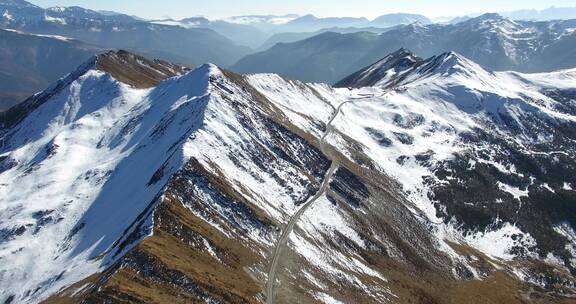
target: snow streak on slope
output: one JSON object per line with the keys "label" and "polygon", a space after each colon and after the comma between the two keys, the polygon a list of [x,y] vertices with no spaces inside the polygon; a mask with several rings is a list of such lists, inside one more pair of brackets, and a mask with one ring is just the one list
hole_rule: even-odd
{"label": "snow streak on slope", "polygon": [[322,136],[321,123],[329,120],[335,107],[343,101],[336,98],[332,88],[321,84],[312,85],[309,87],[301,82],[286,80],[275,74],[258,74],[247,76],[249,83],[267,97],[267,99],[280,108],[285,115],[299,128],[317,137]]}

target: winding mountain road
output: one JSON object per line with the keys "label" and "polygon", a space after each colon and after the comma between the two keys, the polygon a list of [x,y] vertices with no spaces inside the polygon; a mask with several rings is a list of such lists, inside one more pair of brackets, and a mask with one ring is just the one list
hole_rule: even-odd
{"label": "winding mountain road", "polygon": [[276,286],[276,275],[279,264],[280,257],[287,244],[290,235],[293,230],[295,225],[305,211],[324,194],[334,173],[338,167],[338,162],[325,148],[325,139],[335,127],[332,124],[344,105],[350,102],[366,98],[373,97],[373,95],[367,95],[359,98],[352,98],[339,104],[328,122],[324,133],[319,142],[320,149],[325,156],[331,160],[331,165],[324,177],[320,187],[316,194],[305,203],[291,218],[283,230],[281,235],[276,244],[273,252],[273,256],[270,268],[268,274],[265,291],[266,297],[266,304],[273,304],[275,298],[274,289]]}

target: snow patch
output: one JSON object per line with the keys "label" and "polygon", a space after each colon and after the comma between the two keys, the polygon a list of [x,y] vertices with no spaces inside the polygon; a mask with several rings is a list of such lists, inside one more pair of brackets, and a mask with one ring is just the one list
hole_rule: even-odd
{"label": "snow patch", "polygon": [[56,23],[64,25],[68,24],[67,23],[65,18],[61,18],[49,16],[48,14],[45,14],[44,19],[49,22]]}
{"label": "snow patch", "polygon": [[514,225],[506,222],[500,229],[483,232],[479,232],[470,235],[465,238],[466,242],[489,256],[505,260],[512,260],[515,256],[510,251],[514,246],[518,245],[512,238],[513,235],[523,235],[523,240],[526,244],[535,245],[535,240],[530,236],[522,231]]}
{"label": "snow patch", "polygon": [[14,18],[10,13],[8,10],[5,10],[2,16],[3,16],[3,18],[9,21],[13,21],[14,19]]}
{"label": "snow patch", "polygon": [[319,292],[317,293],[315,293],[314,296],[315,298],[323,303],[328,304],[344,304],[344,302],[342,302],[325,293]]}
{"label": "snow patch", "polygon": [[508,185],[501,182],[497,182],[498,187],[502,190],[511,194],[516,200],[521,201],[522,196],[523,197],[528,197],[528,193],[529,193],[528,189],[524,190],[520,190],[519,188]]}

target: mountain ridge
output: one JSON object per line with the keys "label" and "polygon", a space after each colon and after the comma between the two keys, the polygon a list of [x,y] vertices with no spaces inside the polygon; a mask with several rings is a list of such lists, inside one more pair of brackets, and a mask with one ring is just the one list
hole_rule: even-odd
{"label": "mountain ridge", "polygon": [[[124,50],[117,51],[107,51],[93,56],[82,64],[74,71],[63,77],[52,85],[49,88],[30,97],[21,103],[5,111],[0,113],[0,125],[4,128],[10,128],[17,124],[30,112],[34,110],[53,95],[58,93],[62,88],[67,86],[81,75],[92,69],[98,70],[106,73],[120,81],[128,85],[138,88],[149,88],[158,85],[160,81],[173,76],[182,75],[189,68],[171,64],[161,60],[149,60],[141,56],[130,53]],[[122,69],[117,68],[122,65]]]}

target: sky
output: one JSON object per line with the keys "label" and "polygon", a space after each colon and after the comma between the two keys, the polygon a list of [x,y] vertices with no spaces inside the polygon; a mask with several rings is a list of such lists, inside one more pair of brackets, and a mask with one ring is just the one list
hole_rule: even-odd
{"label": "sky", "polygon": [[488,12],[499,12],[523,9],[543,9],[551,6],[562,7],[576,7],[575,0],[479,0],[473,1],[451,0],[310,0],[148,0],[31,0],[31,2],[42,7],[59,6],[78,6],[98,10],[109,10],[149,18],[159,18],[164,17],[181,18],[195,16],[203,16],[215,19],[238,15],[261,14],[270,14],[281,15],[290,13],[301,14],[313,14],[320,17],[341,16],[363,17],[374,18],[382,14],[399,12],[424,14],[429,17],[454,16]]}

